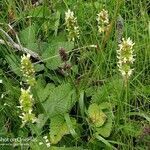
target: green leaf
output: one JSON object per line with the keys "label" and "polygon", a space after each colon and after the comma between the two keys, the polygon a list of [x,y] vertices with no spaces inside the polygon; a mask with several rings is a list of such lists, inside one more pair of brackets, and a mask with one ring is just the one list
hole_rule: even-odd
{"label": "green leaf", "polygon": [[139,124],[141,123],[135,122],[129,121],[131,122],[129,122],[126,124],[122,126],[122,129],[125,135],[129,136],[136,137],[140,136],[143,131],[142,130],[142,125]]}
{"label": "green leaf", "polygon": [[122,86],[122,80],[115,76],[114,77],[109,79],[108,78],[109,82],[107,82],[102,86],[97,89],[94,93],[92,97],[92,102],[94,102],[100,104],[103,102],[109,101],[113,101],[114,103],[113,102],[114,106],[117,101],[117,99],[120,99],[120,97]]}
{"label": "green leaf", "polygon": [[60,13],[61,12],[57,11],[53,13],[49,16],[49,19],[48,19],[42,23],[42,26],[41,26],[44,32],[48,33],[50,31],[54,31],[54,36],[57,36],[58,28],[59,30],[60,17]]}
{"label": "green leaf", "polygon": [[111,109],[112,111],[112,105],[108,102],[104,102],[99,105],[99,106],[101,110],[106,110],[106,109],[110,111]]}
{"label": "green leaf", "polygon": [[71,118],[68,113],[67,114],[66,113],[64,117],[66,121],[66,123],[67,125],[71,134],[74,138],[77,138],[77,133],[75,131],[74,127],[76,123],[76,121]]}
{"label": "green leaf", "polygon": [[98,105],[95,103],[91,104],[89,107],[88,111],[89,117],[93,124],[94,124],[93,128],[96,133],[103,136],[104,137],[109,137],[112,129],[112,121],[113,117],[114,117],[112,112],[112,108],[111,104],[107,102],[104,102],[99,105]]}
{"label": "green leaf", "polygon": [[70,110],[74,104],[76,100],[75,97],[76,97],[75,94],[75,89],[69,84],[63,84],[59,86],[54,88],[53,91],[52,90],[49,97],[44,103],[43,101],[43,106],[45,110],[49,116],[50,117],[52,117],[59,114],[63,114],[69,111],[70,111]]}
{"label": "green leaf", "polygon": [[[58,116],[51,118],[50,129],[50,141],[52,144],[56,144],[61,140],[64,135],[69,134],[70,134],[70,130],[65,121],[64,117],[59,115],[60,116]],[[77,122],[73,119],[71,119],[73,125],[77,124],[75,123]]]}
{"label": "green leaf", "polygon": [[[38,44],[37,43],[33,43],[29,41],[28,44],[24,45],[27,46],[25,47],[31,49],[32,51],[39,52]],[[36,42],[36,41],[35,40],[35,42]]]}
{"label": "green leaf", "polygon": [[107,120],[104,125],[99,128],[96,128],[97,133],[103,136],[104,137],[109,137],[112,129],[112,120],[111,116],[106,115],[108,116]]}
{"label": "green leaf", "polygon": [[106,102],[104,102],[99,105],[99,106],[105,113],[107,117],[107,119],[103,126],[102,126],[98,128],[96,128],[97,133],[103,136],[104,137],[109,137],[112,129],[112,123],[114,116],[112,111],[112,107],[110,103]]}
{"label": "green leaf", "polygon": [[20,59],[14,56],[15,55],[9,54],[11,55],[7,55],[5,56],[6,60],[10,66],[12,70],[16,75],[21,76],[20,66],[19,63],[21,63],[17,61]]}
{"label": "green leaf", "polygon": [[55,88],[54,84],[50,83],[52,84],[49,83],[45,86],[40,83],[40,81],[38,81],[36,86],[36,90],[38,98],[40,102],[44,102],[49,96],[54,88]]}
{"label": "green leaf", "polygon": [[142,95],[140,96],[145,95],[149,96],[150,94],[150,85],[139,85],[141,86],[137,86],[135,90],[134,92],[133,90],[134,95],[137,96]]}
{"label": "green leaf", "polygon": [[96,138],[105,144],[107,144],[105,145],[111,148],[111,149],[118,150],[106,140],[102,137],[97,134],[94,134],[95,138]]}
{"label": "green leaf", "polygon": [[39,131],[40,133],[42,129],[46,122],[48,118],[49,117],[45,116],[45,114],[39,114],[37,118],[36,130],[37,128]]}
{"label": "green leaf", "polygon": [[25,45],[29,45],[31,43],[35,43],[36,39],[36,26],[34,25],[32,25],[26,28],[20,32],[20,38],[21,42],[25,44]]}
{"label": "green leaf", "polygon": [[59,55],[59,52],[60,48],[63,48],[67,51],[65,52],[69,51],[74,48],[74,44],[71,42],[56,42],[58,43],[53,44],[55,43],[49,45],[49,46],[44,52],[42,56],[43,60],[45,59],[46,61],[46,65],[48,68],[53,70],[58,68],[58,67],[62,65],[62,63],[61,59]]}
{"label": "green leaf", "polygon": [[35,72],[38,72],[44,70],[44,65],[42,64],[36,64],[35,66],[34,64]]}
{"label": "green leaf", "polygon": [[95,126],[95,127],[99,127],[103,125],[105,122],[107,118],[107,116],[105,114],[96,103],[94,103],[90,105],[88,109],[88,112],[89,118]]}
{"label": "green leaf", "polygon": [[52,15],[51,14],[49,7],[43,6],[38,6],[36,7],[35,7],[29,11],[28,16],[30,16],[38,18],[48,18]]}

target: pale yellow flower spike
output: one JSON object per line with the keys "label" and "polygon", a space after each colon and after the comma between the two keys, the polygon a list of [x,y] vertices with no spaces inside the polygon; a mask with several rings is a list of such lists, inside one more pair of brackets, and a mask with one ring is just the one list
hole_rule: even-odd
{"label": "pale yellow flower spike", "polygon": [[120,71],[122,75],[125,80],[129,80],[127,79],[131,76],[134,69],[132,68],[131,67],[131,66],[135,60],[134,57],[135,55],[133,53],[133,47],[135,43],[134,44],[130,38],[129,37],[126,41],[123,37],[122,42],[122,43],[117,46],[119,46],[119,50],[117,50],[118,65],[119,71]]}
{"label": "pale yellow flower spike", "polygon": [[23,55],[21,58],[21,69],[22,73],[25,78],[27,83],[31,86],[35,85],[35,74],[34,76],[35,72],[34,67],[30,59],[30,54],[26,54],[28,55]]}
{"label": "pale yellow flower spike", "polygon": [[107,31],[109,26],[109,18],[108,11],[104,9],[102,9],[102,10],[98,15],[97,13],[97,18],[96,18],[98,25],[98,31],[100,34]]}
{"label": "pale yellow flower spike", "polygon": [[69,41],[75,41],[75,39],[79,39],[79,27],[77,23],[77,19],[78,18],[74,17],[74,12],[73,12],[69,9],[65,14],[65,19],[66,29],[68,32],[68,37]]}
{"label": "pale yellow flower spike", "polygon": [[21,89],[21,95],[19,100],[20,102],[20,106],[18,106],[21,110],[22,111],[22,115],[20,116],[19,116],[22,120],[22,126],[23,126],[28,122],[32,122],[33,124],[36,120],[36,117],[35,116],[32,112],[33,99],[33,95],[32,97],[30,90],[30,87],[26,90],[22,88]]}

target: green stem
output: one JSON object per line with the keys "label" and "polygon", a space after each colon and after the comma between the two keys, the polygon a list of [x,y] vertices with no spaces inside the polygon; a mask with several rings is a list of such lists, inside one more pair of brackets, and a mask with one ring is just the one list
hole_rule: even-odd
{"label": "green stem", "polygon": [[[129,90],[129,85],[128,78],[126,76],[124,85],[125,91],[125,117],[126,115],[129,111],[128,106],[129,108],[129,97],[128,96],[129,92],[128,94]],[[125,123],[127,119],[126,117],[125,121]]]}

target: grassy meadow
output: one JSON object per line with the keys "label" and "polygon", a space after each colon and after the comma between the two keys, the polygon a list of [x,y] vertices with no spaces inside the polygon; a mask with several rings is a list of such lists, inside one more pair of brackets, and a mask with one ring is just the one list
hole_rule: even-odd
{"label": "grassy meadow", "polygon": [[0,150],[150,150],[150,2],[147,0],[0,0]]}

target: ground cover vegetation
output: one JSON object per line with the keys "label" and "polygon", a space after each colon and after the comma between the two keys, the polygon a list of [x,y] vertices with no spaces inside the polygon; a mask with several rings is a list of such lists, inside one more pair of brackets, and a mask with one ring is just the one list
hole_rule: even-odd
{"label": "ground cover vegetation", "polygon": [[150,64],[150,2],[146,0],[45,0],[0,0],[0,104],[0,149],[7,150],[49,150],[143,150],[148,150],[150,147]]}

